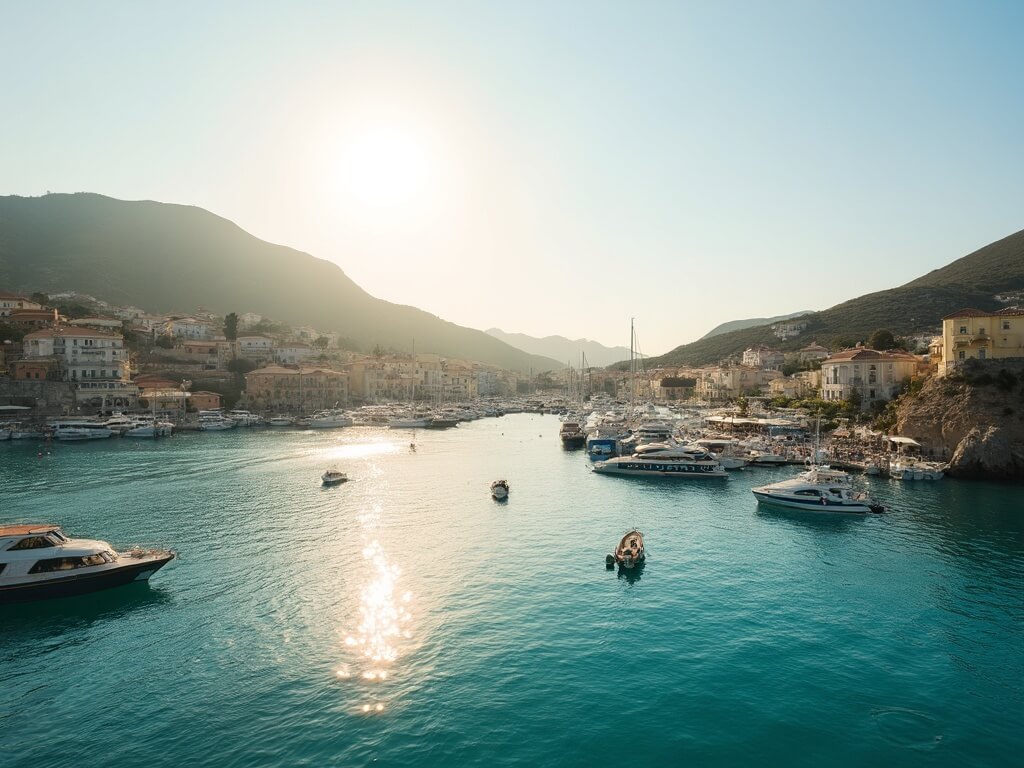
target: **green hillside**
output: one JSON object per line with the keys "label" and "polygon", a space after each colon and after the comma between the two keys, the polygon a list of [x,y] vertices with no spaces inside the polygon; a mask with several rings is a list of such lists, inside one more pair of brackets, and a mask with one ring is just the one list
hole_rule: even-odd
{"label": "green hillside", "polygon": [[520,351],[480,331],[458,326],[421,310],[376,299],[357,286],[337,265],[289,248],[261,241],[232,223],[200,208],[147,201],[129,202],[85,193],[48,195],[36,198],[0,196],[0,287],[11,290],[52,292],[75,290],[115,304],[133,304],[152,312],[194,311],[199,305],[220,313],[252,311],[294,325],[310,325],[325,331],[335,331],[368,349],[378,345],[408,352],[415,338],[415,350],[479,361],[522,372],[564,368],[564,363]]}
{"label": "green hillside", "polygon": [[763,344],[786,350],[795,350],[814,341],[828,346],[840,340],[849,342],[864,341],[877,329],[886,328],[898,335],[922,333],[939,328],[943,316],[965,307],[994,311],[1004,306],[994,299],[995,294],[1024,289],[1024,229],[899,287],[866,295],[837,305],[821,312],[808,313],[799,318],[808,322],[808,328],[799,336],[782,343],[773,334],[769,325],[732,331],[680,346],[662,356],[648,359],[645,364],[650,367],[678,365],[702,365],[714,363],[756,344]]}
{"label": "green hillside", "polygon": [[763,325],[769,325],[773,323],[807,314],[809,314],[809,309],[778,316],[765,318],[754,318],[730,321],[720,324],[700,338],[706,339],[733,331],[742,330]]}

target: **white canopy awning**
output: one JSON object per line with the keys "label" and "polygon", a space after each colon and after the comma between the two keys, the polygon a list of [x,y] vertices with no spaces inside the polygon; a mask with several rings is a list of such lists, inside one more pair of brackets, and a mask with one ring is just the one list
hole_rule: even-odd
{"label": "white canopy awning", "polygon": [[921,444],[912,438],[895,436],[890,436],[885,439],[895,444],[902,445],[908,445],[921,447]]}

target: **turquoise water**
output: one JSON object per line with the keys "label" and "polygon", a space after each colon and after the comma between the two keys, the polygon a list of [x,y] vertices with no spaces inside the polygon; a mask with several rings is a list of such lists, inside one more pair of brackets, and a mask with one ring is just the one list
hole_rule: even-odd
{"label": "turquoise water", "polygon": [[[181,555],[150,582],[77,599],[0,609],[0,765],[43,766],[516,765],[924,765],[1018,765],[1024,742],[1024,510],[1019,488],[945,481],[931,485],[873,481],[872,491],[895,510],[886,516],[823,518],[804,513],[758,509],[748,489],[796,470],[749,470],[722,480],[676,482],[607,477],[590,473],[583,453],[560,449],[555,418],[524,414],[477,421],[449,431],[409,433],[357,428],[321,432],[257,430],[181,435],[154,443],[126,439],[55,447],[40,459],[34,446],[0,443],[0,521],[58,521],[74,534],[106,538],[117,546],[164,544]],[[634,523],[646,533],[650,556],[645,568],[631,579],[604,569],[604,556]],[[353,481],[330,490],[319,487],[319,474],[330,465],[346,470]],[[491,500],[487,485],[506,476],[513,490],[507,504]]]}

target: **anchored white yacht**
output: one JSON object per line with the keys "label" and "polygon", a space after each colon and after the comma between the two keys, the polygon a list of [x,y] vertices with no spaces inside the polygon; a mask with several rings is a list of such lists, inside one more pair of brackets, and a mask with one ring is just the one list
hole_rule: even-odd
{"label": "anchored white yacht", "polygon": [[353,425],[353,419],[346,415],[341,410],[328,410],[313,415],[309,420],[307,426],[318,429],[347,427]]}
{"label": "anchored white yacht", "polygon": [[884,512],[884,507],[874,501],[866,494],[854,489],[851,477],[845,472],[834,470],[826,466],[813,466],[794,478],[752,489],[753,493],[759,502],[777,506],[816,512],[863,513]]}
{"label": "anchored white yacht", "polygon": [[113,430],[104,423],[94,419],[78,418],[54,419],[48,422],[49,427],[52,428],[54,437],[58,440],[67,441],[79,441],[108,438],[113,434]]}
{"label": "anchored white yacht", "polygon": [[652,449],[631,456],[619,457],[597,462],[592,466],[595,472],[611,474],[668,477],[686,479],[714,477],[726,477],[726,471],[714,456],[701,448],[693,446],[678,446]]}

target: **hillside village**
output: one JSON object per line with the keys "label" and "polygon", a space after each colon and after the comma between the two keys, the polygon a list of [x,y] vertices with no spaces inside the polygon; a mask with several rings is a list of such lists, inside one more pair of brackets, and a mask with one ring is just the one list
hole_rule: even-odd
{"label": "hillside village", "polygon": [[[391,401],[463,402],[475,398],[541,391],[622,396],[629,392],[646,401],[722,405],[757,396],[778,407],[810,399],[875,417],[915,379],[946,375],[970,359],[1024,358],[1024,310],[1018,308],[1019,293],[995,297],[1007,307],[990,312],[967,308],[946,317],[936,332],[898,340],[884,329],[848,348],[830,348],[812,339],[794,352],[757,344],[713,365],[645,368],[641,360],[632,373],[614,366],[604,369],[537,371],[528,376],[475,361],[449,358],[430,353],[400,354],[379,347],[369,353],[352,350],[338,334],[305,326],[293,328],[251,312],[224,317],[205,310],[157,315],[134,306],[115,306],[90,296],[69,292],[50,295],[0,292],[0,405],[27,407],[37,416],[156,406],[167,413],[239,406],[262,412],[301,414],[334,407]],[[771,327],[778,339],[791,339],[805,331],[802,322],[787,321]]]}

